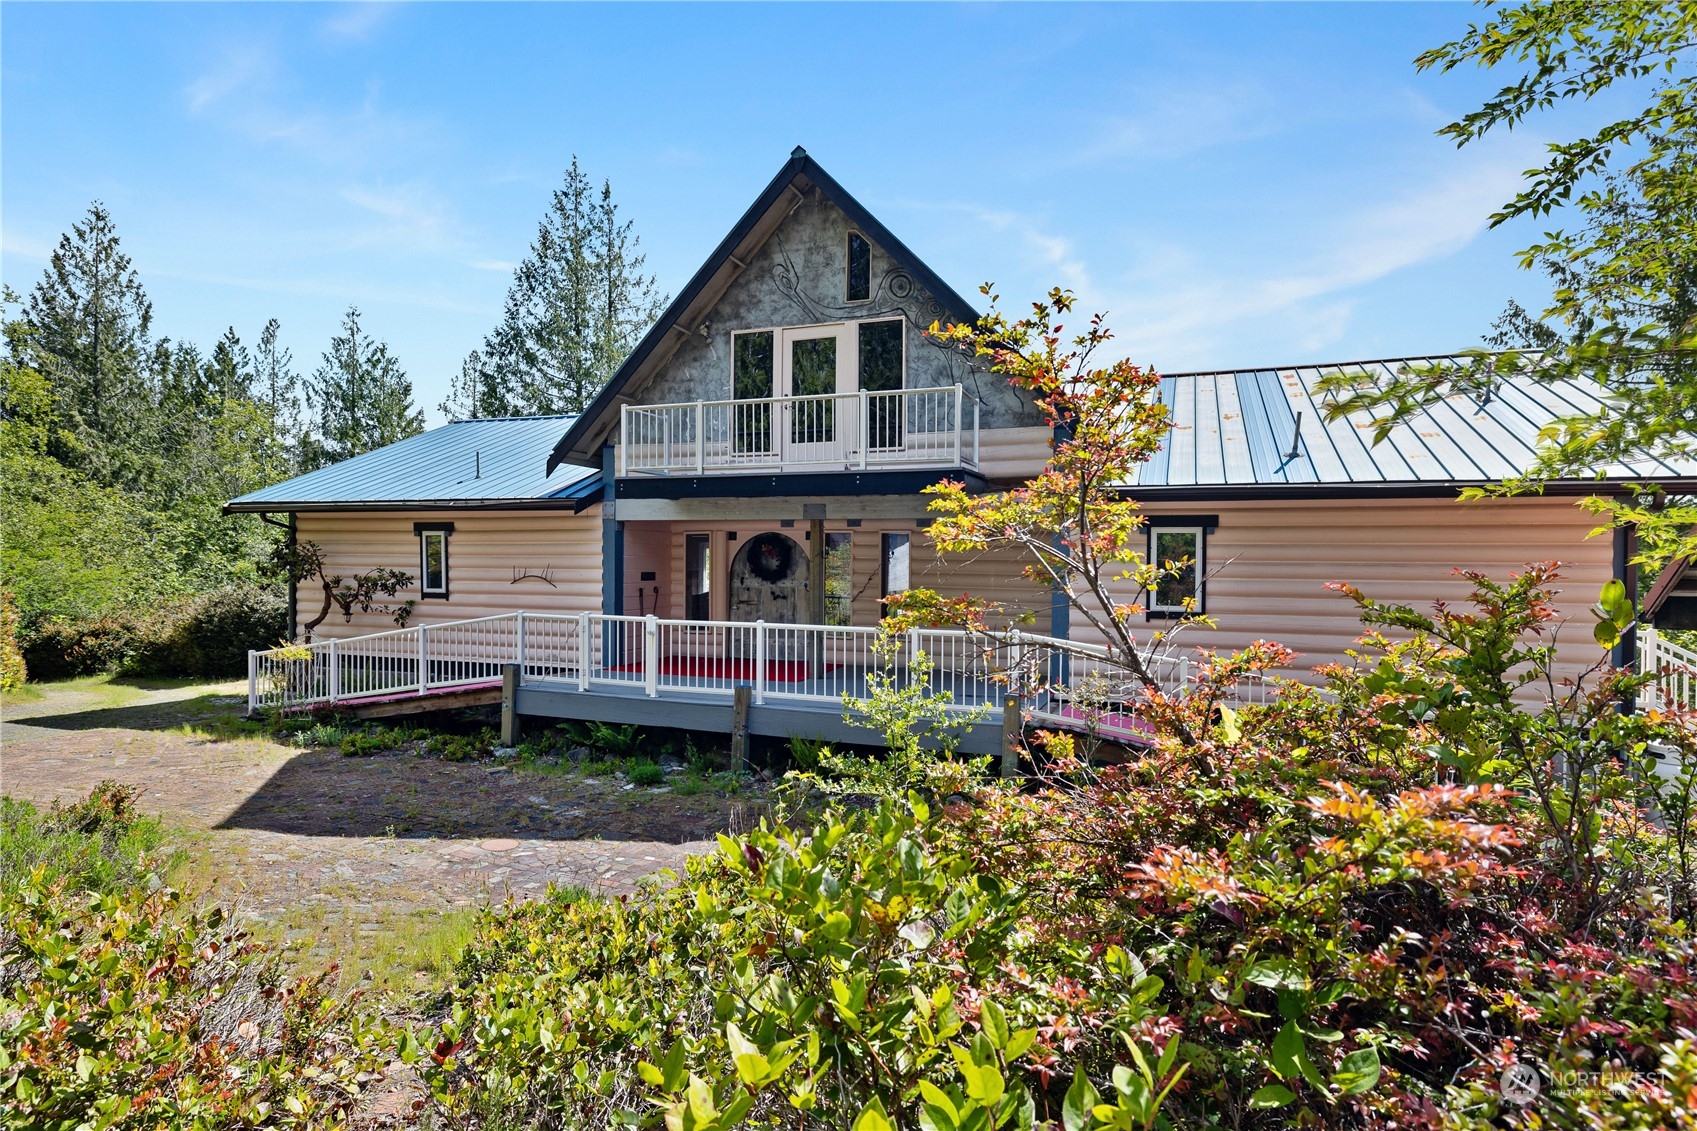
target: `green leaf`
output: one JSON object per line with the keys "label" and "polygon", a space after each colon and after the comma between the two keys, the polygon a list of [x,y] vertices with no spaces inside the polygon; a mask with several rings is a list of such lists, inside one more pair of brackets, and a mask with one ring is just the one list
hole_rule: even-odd
{"label": "green leaf", "polygon": [[1325,1092],[1325,1084],[1317,1069],[1307,1055],[1304,1040],[1296,1021],[1286,1022],[1275,1038],[1272,1050],[1272,1066],[1281,1078],[1289,1080],[1301,1077],[1318,1090]]}
{"label": "green leaf", "polygon": [[1011,1035],[1004,1010],[993,1000],[986,997],[982,1004],[980,1014],[980,1023],[983,1031],[993,1047],[997,1049],[1004,1049],[1007,1045]]}
{"label": "green leaf", "polygon": [[1278,1084],[1269,1084],[1257,1090],[1249,1099],[1249,1107],[1253,1109],[1268,1109],[1281,1107],[1293,1101],[1296,1095],[1288,1089]]}
{"label": "green leaf", "polygon": [[1341,1062],[1339,1069],[1333,1077],[1333,1084],[1345,1094],[1352,1095],[1370,1091],[1380,1078],[1382,1067],[1376,1047],[1368,1046],[1346,1055]]}
{"label": "green leaf", "polygon": [[1223,737],[1227,743],[1235,745],[1242,740],[1242,730],[1237,711],[1230,707],[1219,706],[1221,721],[1220,728]]}
{"label": "green leaf", "polygon": [[1278,956],[1256,962],[1244,973],[1244,981],[1272,989],[1286,988],[1303,991],[1311,986],[1311,980],[1306,971],[1291,958]]}
{"label": "green leaf", "polygon": [[852,1124],[852,1131],[895,1131],[879,1099],[874,1097],[861,1111]]}
{"label": "green leaf", "polygon": [[1088,1131],[1091,1125],[1091,1113],[1100,1100],[1099,1095],[1082,1068],[1078,1068],[1063,1102],[1062,1119],[1064,1131]]}
{"label": "green leaf", "polygon": [[840,910],[834,910],[827,917],[820,929],[820,933],[832,941],[841,941],[849,935],[852,929],[852,923],[848,916]]}
{"label": "green leaf", "polygon": [[638,1074],[645,1082],[655,1087],[663,1087],[665,1078],[660,1068],[646,1061],[639,1061],[637,1067]]}

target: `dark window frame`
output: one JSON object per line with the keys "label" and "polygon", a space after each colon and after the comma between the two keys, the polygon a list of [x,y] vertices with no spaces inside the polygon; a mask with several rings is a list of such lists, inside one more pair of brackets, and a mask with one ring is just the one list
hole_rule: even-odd
{"label": "dark window frame", "polygon": [[[845,302],[852,303],[871,301],[872,247],[871,241],[859,231],[851,229],[845,239],[846,258],[845,267]],[[863,259],[864,277],[856,278],[857,258]],[[863,256],[857,256],[856,241],[864,250]]]}
{"label": "dark window frame", "polygon": [[1181,606],[1158,606],[1158,588],[1146,592],[1146,620],[1171,620],[1206,614],[1207,592],[1207,541],[1217,525],[1216,516],[1175,515],[1171,516],[1147,516],[1147,562],[1158,566],[1163,559],[1158,555],[1158,540],[1161,534],[1189,534],[1195,537],[1196,550],[1192,564],[1195,607],[1187,611]]}
{"label": "dark window frame", "polygon": [[[419,540],[419,574],[418,581],[422,598],[451,600],[450,568],[450,541],[456,525],[452,522],[414,522],[413,533]],[[441,587],[431,587],[429,583],[428,556],[430,536],[439,536],[441,540]]]}

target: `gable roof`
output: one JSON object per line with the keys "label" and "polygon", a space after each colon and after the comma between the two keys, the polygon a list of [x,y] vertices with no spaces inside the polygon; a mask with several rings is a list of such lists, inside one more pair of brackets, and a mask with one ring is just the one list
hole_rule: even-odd
{"label": "gable roof", "polygon": [[544,459],[563,428],[575,418],[568,416],[527,417],[478,419],[449,423],[386,446],[241,496],[224,505],[225,512],[271,512],[346,509],[418,509],[428,507],[511,506],[568,507],[578,512],[600,499],[600,471],[575,466],[544,472]]}
{"label": "gable roof", "polygon": [[[1540,383],[1523,376],[1510,376],[1485,404],[1459,393],[1398,423],[1382,443],[1373,444],[1375,421],[1365,412],[1329,422],[1316,383],[1334,373],[1385,379],[1408,366],[1450,362],[1466,365],[1472,358],[1433,356],[1337,364],[1167,375],[1162,379],[1161,398],[1171,409],[1174,427],[1159,453],[1127,484],[1140,496],[1215,498],[1391,492],[1445,494],[1522,473],[1535,461],[1539,430],[1559,416],[1600,412],[1604,407],[1593,391],[1580,382]],[[1697,481],[1697,463],[1646,458],[1604,468],[1604,481]],[[1587,478],[1588,491],[1600,484]]]}
{"label": "gable roof", "polygon": [[655,371],[670,357],[681,335],[687,337],[787,216],[791,207],[813,186],[850,218],[854,225],[906,269],[946,311],[958,318],[978,320],[978,312],[799,147],[640,341],[606,385],[554,447],[545,466],[550,473],[563,462],[599,466],[599,449],[614,421],[608,419],[632,381]]}

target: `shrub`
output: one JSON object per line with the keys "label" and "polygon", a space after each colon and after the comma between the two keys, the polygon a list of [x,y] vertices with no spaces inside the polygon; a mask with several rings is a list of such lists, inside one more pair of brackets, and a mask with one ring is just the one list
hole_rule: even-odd
{"label": "shrub", "polygon": [[0,888],[20,888],[39,870],[38,882],[50,885],[60,883],[74,891],[109,892],[136,888],[172,861],[156,856],[164,839],[159,820],[135,812],[136,788],[109,781],[101,783],[87,798],[66,807],[57,803],[44,815],[28,802],[0,796]]}
{"label": "shrub", "polygon": [[339,743],[340,753],[345,756],[367,756],[391,750],[397,745],[396,735],[392,732],[382,729],[365,731],[357,731],[347,734]]}
{"label": "shrub", "polygon": [[49,619],[38,622],[23,633],[20,640],[24,660],[32,677],[38,681],[51,681],[115,671],[129,655],[139,631],[136,621],[126,615],[114,614],[73,621]]}
{"label": "shrub", "polygon": [[493,728],[485,728],[471,735],[461,735],[441,733],[432,736],[427,740],[426,748],[431,754],[445,761],[453,762],[484,759],[490,756],[498,739],[498,732]]}
{"label": "shrub", "polygon": [[666,782],[667,775],[664,769],[655,762],[643,760],[630,763],[626,772],[631,783],[638,786],[648,787],[662,785]]}
{"label": "shrub", "polygon": [[[1153,1076],[1100,1081],[1108,1100],[1077,1126],[1125,1126],[1134,1104],[1157,1109],[1158,1083],[1180,1071],[1137,1030],[1156,985],[1124,951],[1085,944],[1031,949],[1017,931],[1026,903],[1021,889],[977,875],[917,799],[857,815],[829,814],[809,833],[780,824],[722,842],[719,854],[691,859],[684,883],[616,901],[543,901],[487,913],[462,959],[451,1016],[437,1035],[403,1041],[403,1058],[419,1063],[448,1123],[462,1127],[659,1125],[702,1129],[752,1125],[878,1128],[1030,1126],[1038,1111],[1059,1117],[1067,1089],[1018,1070],[1044,1039],[1029,1019],[1063,1011],[1074,988],[1104,986],[1121,1002],[1120,1014],[1102,1040],[1131,1041]],[[1028,983],[996,1000],[983,992],[1005,964],[1030,971]]]}
{"label": "shrub", "polygon": [[15,601],[9,592],[0,591],[0,692],[14,691],[24,686],[27,679],[26,664],[17,639],[18,621],[18,612]]}
{"label": "shrub", "polygon": [[148,624],[123,663],[123,670],[138,675],[216,678],[245,676],[248,650],[269,648],[287,634],[287,600],[280,592],[255,586],[239,586],[216,590],[191,597]]}
{"label": "shrub", "polygon": [[337,999],[326,990],[327,975],[292,981],[218,909],[191,912],[169,888],[79,896],[35,876],[0,889],[5,961],[0,968],[0,1106],[8,1126],[125,1128],[243,1126],[316,1127],[340,1123],[382,1063],[380,1030],[355,1013],[355,999]]}

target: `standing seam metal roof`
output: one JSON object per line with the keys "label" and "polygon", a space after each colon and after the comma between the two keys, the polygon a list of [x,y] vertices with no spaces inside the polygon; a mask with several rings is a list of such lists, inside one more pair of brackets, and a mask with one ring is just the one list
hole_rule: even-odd
{"label": "standing seam metal roof", "polygon": [[225,511],[277,511],[369,505],[460,505],[581,501],[599,487],[599,470],[569,464],[546,472],[549,452],[576,417],[557,415],[469,420],[450,423],[372,451],[244,495],[226,504]]}
{"label": "standing seam metal roof", "polygon": [[[1141,489],[1258,486],[1486,483],[1524,472],[1535,460],[1539,430],[1560,416],[1600,413],[1604,402],[1579,382],[1542,383],[1518,376],[1506,378],[1485,404],[1459,393],[1398,423],[1382,443],[1373,444],[1375,421],[1365,412],[1330,421],[1324,415],[1326,400],[1315,389],[1321,379],[1338,373],[1381,382],[1411,367],[1437,363],[1468,364],[1470,357],[1432,356],[1337,364],[1170,375],[1162,377],[1160,397],[1172,410],[1173,428],[1166,443],[1128,485]],[[1697,464],[1646,457],[1603,469],[1610,480],[1659,480],[1697,477]]]}

